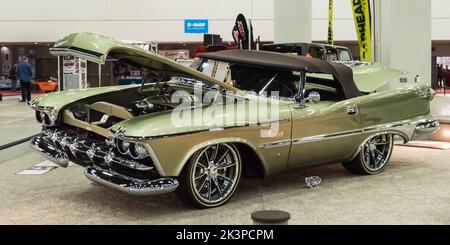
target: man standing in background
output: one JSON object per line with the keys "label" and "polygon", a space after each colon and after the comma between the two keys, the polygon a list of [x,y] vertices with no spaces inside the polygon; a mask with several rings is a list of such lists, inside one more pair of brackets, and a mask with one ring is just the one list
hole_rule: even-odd
{"label": "man standing in background", "polygon": [[17,66],[17,74],[20,80],[20,83],[22,95],[22,100],[19,102],[27,102],[27,104],[30,104],[31,100],[31,88],[32,72],[32,68],[30,64],[28,63],[28,59],[26,56],[22,56],[18,65]]}

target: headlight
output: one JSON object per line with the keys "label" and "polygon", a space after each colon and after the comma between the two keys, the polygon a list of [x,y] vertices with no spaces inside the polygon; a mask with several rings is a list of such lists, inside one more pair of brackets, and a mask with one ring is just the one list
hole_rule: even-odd
{"label": "headlight", "polygon": [[48,126],[55,126],[57,123],[57,115],[53,114],[51,109],[47,110],[36,110],[36,119],[38,122]]}
{"label": "headlight", "polygon": [[116,139],[115,142],[116,147],[118,152],[123,155],[128,155],[137,160],[143,159],[150,156],[149,155],[147,151],[147,150],[143,144],[136,143],[132,143],[118,139]]}
{"label": "headlight", "polygon": [[133,144],[131,148],[130,149],[130,155],[135,159],[143,159],[149,156],[147,150],[144,145],[140,144]]}
{"label": "headlight", "polygon": [[36,111],[36,120],[40,123],[44,122],[45,117],[45,113],[43,112]]}
{"label": "headlight", "polygon": [[124,155],[129,154],[129,151],[131,143],[125,141],[119,140],[118,140],[116,144],[117,148],[117,151],[118,149],[119,153],[124,154]]}
{"label": "headlight", "polygon": [[36,118],[36,119],[39,123],[46,124],[50,122],[50,121],[47,116],[47,114],[43,111],[37,111],[35,112]]}

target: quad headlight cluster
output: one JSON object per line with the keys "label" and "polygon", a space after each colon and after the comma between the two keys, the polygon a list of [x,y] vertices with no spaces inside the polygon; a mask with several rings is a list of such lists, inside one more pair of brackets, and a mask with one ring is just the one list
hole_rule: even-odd
{"label": "quad headlight cluster", "polygon": [[51,113],[51,111],[45,111],[41,110],[41,111],[36,110],[36,120],[40,123],[47,126],[55,126],[57,121],[57,116]]}
{"label": "quad headlight cluster", "polygon": [[143,144],[129,142],[118,139],[115,140],[115,145],[119,153],[124,155],[128,155],[132,157],[134,159],[143,159],[150,156],[146,148]]}

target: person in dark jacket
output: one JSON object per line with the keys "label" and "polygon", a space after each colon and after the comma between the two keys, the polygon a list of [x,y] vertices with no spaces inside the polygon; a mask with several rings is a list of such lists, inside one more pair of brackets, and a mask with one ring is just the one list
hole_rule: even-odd
{"label": "person in dark jacket", "polygon": [[26,101],[29,105],[31,101],[31,88],[32,72],[32,68],[30,64],[28,63],[28,59],[26,56],[22,56],[20,60],[21,60],[17,66],[17,74],[20,80],[21,89],[22,93],[22,100],[19,102],[24,102]]}
{"label": "person in dark jacket", "polygon": [[8,76],[11,81],[11,92],[16,92],[17,82],[17,76],[16,69],[17,69],[16,65],[13,65],[10,70]]}

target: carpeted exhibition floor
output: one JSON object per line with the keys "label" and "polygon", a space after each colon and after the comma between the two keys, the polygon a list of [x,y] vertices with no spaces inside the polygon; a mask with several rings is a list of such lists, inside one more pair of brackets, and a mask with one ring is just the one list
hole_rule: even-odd
{"label": "carpeted exhibition floor", "polygon": [[[355,176],[350,174],[339,164],[313,169],[296,171],[275,176],[265,179],[242,180],[235,195],[227,205],[218,208],[205,210],[192,209],[180,202],[173,193],[155,197],[136,197],[117,192],[92,183],[84,177],[81,167],[76,166],[65,169],[59,168],[43,175],[35,176],[16,175],[16,173],[43,161],[43,158],[29,149],[25,143],[0,152],[0,224],[251,224],[250,214],[261,209],[277,209],[290,212],[292,217],[289,224],[450,224],[450,150],[438,150],[396,146],[390,164],[384,173],[376,176]],[[17,102],[18,98],[8,98],[0,104],[0,145],[40,132],[40,126],[35,121],[33,112],[23,103]],[[320,176],[323,180],[319,188],[306,189],[304,179],[308,176]],[[436,115],[447,110],[442,96],[435,100],[443,106],[434,106],[433,110]]]}
{"label": "carpeted exhibition floor", "polygon": [[[271,177],[263,180],[242,180],[235,195],[229,203],[219,208],[204,210],[196,210],[182,204],[173,193],[154,197],[136,197],[117,192],[92,183],[83,176],[81,167],[76,166],[65,169],[60,168],[39,176],[21,176],[16,173],[44,160],[38,155],[28,150],[26,144],[3,151],[0,156],[0,172],[2,176],[0,180],[0,224],[251,224],[250,213],[263,209],[277,209],[290,212],[292,217],[289,224],[450,224],[450,151],[404,147],[396,146],[390,165],[384,173],[376,176],[354,176],[345,171],[339,164],[313,169],[296,171]],[[318,175],[323,179],[320,187],[309,189],[305,188],[304,177]]]}

